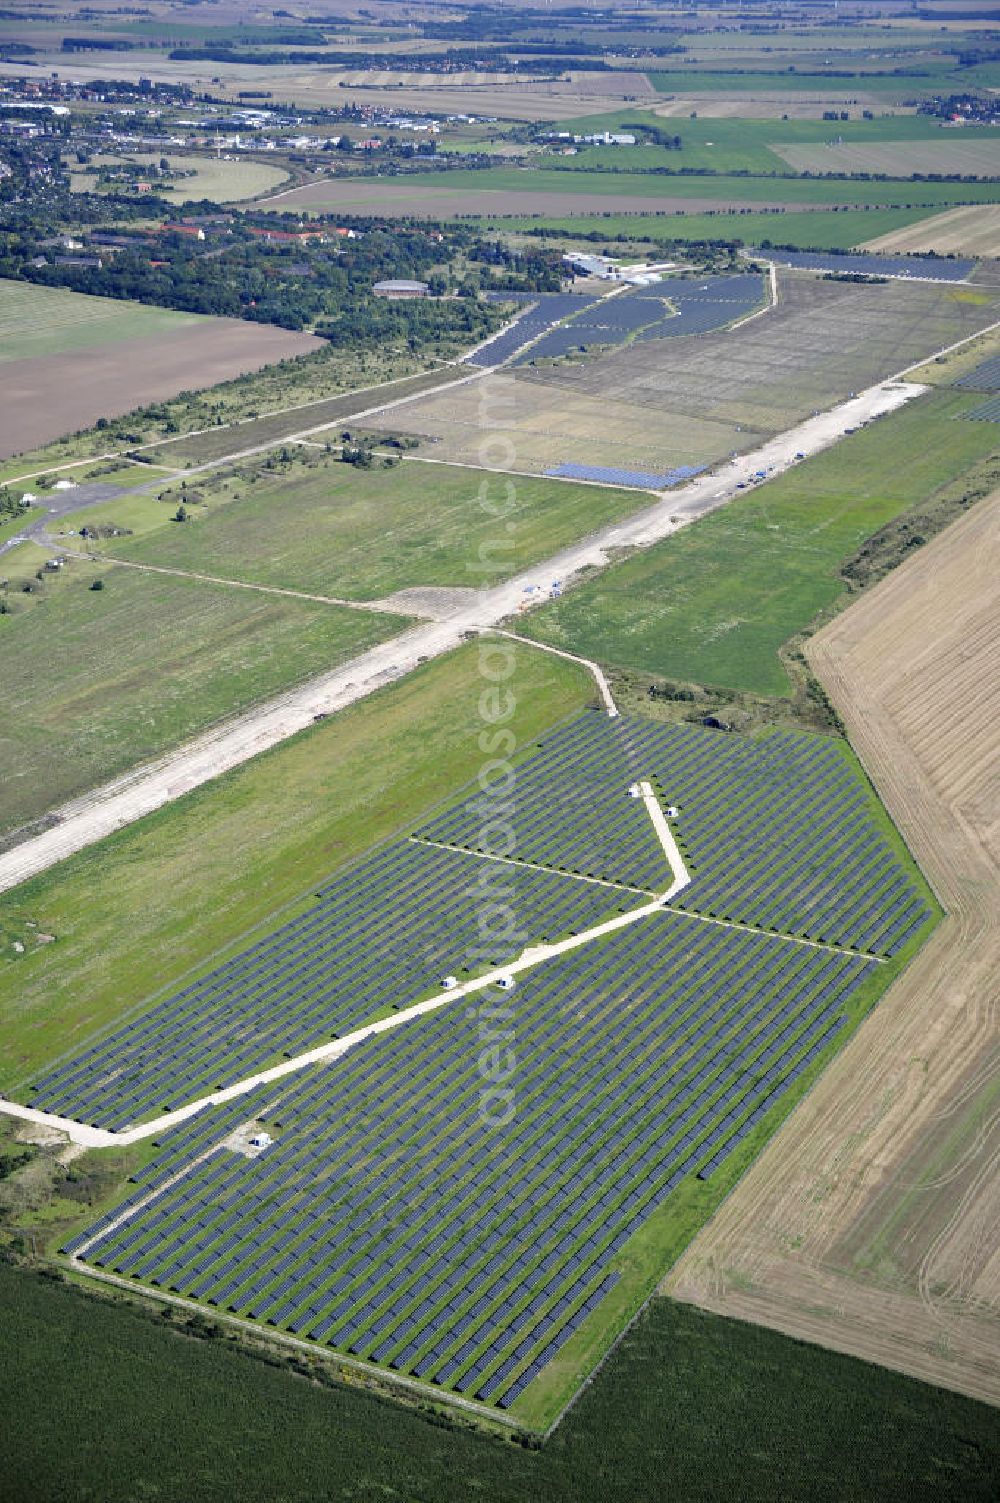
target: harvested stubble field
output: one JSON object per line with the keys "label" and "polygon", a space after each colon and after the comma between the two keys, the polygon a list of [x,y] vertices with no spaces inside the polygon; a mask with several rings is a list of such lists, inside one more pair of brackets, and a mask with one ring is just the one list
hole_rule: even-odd
{"label": "harvested stubble field", "polygon": [[20,453],[94,423],[99,417],[120,415],[146,402],[163,400],[189,388],[211,385],[280,360],[319,348],[321,342],[312,336],[243,321],[184,314],[54,289],[4,282],[0,284],[0,322],[12,325],[11,343],[0,366],[0,458]]}
{"label": "harvested stubble field", "polygon": [[820,633],[807,650],[879,792],[943,903],[947,915],[928,943],[678,1264],[667,1283],[674,1296],[864,1358],[1000,1404],[1000,1271],[993,1238],[1000,1214],[1000,1146],[996,1112],[998,1045],[995,983],[1000,960],[1000,690],[995,669],[1000,643],[996,589],[1000,493],[993,494]]}
{"label": "harvested stubble field", "polygon": [[1000,257],[1000,205],[975,205],[951,209],[915,224],[880,235],[866,241],[863,248],[872,251],[901,252],[920,252],[935,251],[940,254],[973,255],[988,257]]}
{"label": "harvested stubble field", "polygon": [[850,142],[825,143],[816,145],[776,144],[773,149],[797,173],[873,173],[904,177],[917,173],[955,174],[992,179],[1000,175],[1000,157],[996,140],[971,139],[955,134],[946,139],[914,141]]}
{"label": "harvested stubble field", "polygon": [[507,381],[505,398],[490,405],[485,424],[481,396],[474,386],[419,400],[381,423],[432,439],[434,457],[475,463],[486,432],[513,447],[512,469],[540,470],[569,461],[655,470],[683,463],[712,463],[735,451],[752,449],[767,435],[785,428],[992,322],[1000,311],[1000,298],[923,284],[894,283],[867,285],[822,281],[812,274],[778,271],[778,306],[730,332],[641,342],[606,353],[519,372]]}

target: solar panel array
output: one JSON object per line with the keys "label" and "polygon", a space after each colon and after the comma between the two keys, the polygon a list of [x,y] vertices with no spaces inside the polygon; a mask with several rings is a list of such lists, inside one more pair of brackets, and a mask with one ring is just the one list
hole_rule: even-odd
{"label": "solar panel array", "polygon": [[[596,711],[563,725],[544,740],[541,752],[518,765],[515,788],[503,818],[513,834],[516,857],[570,873],[620,882],[654,893],[666,891],[673,876],[642,800],[629,797],[628,789],[638,776],[620,739],[609,732],[610,718]],[[418,837],[473,851],[489,849],[491,836],[473,799],[466,798],[416,831]]]}
{"label": "solar panel array", "polygon": [[967,259],[949,259],[926,255],[885,256],[876,254],[769,250],[765,253],[767,258],[786,266],[834,273],[863,274],[896,278],[917,278],[951,282],[964,280],[974,268],[976,261]]}
{"label": "solar panel array", "polygon": [[[775,732],[756,739],[593,711],[553,730],[520,765],[502,811],[515,861],[536,861],[543,871],[475,856],[491,814],[478,787],[407,842],[393,844],[323,887],[307,912],[43,1079],[34,1100],[46,1108],[112,1128],[193,1100],[283,1054],[293,1055],[438,989],[442,975],[475,967],[485,937],[493,964],[533,943],[583,930],[665,891],[674,877],[633,782],[649,778],[668,816],[693,880],[667,907],[520,973],[513,993],[491,988],[357,1044],[346,1054],[202,1111],[163,1136],[158,1156],[135,1174],[131,1195],[70,1245],[84,1260],[493,1404],[509,1408],[615,1287],[625,1245],[684,1182],[707,1181],[756,1133],[835,1044],[859,985],[927,921],[924,906],[874,819],[861,783],[834,743],[808,735]],[[233,1147],[234,1128],[262,1124],[275,1140],[254,1158]],[[484,935],[482,898],[517,916],[516,934]]]}
{"label": "solar panel array", "polygon": [[573,463],[564,463],[545,471],[546,477],[588,480],[607,484],[629,486],[657,490],[673,487],[703,472],[707,466],[680,465],[668,471],[659,473],[627,469],[610,466],[602,466]]}
{"label": "solar panel array", "polygon": [[980,421],[1000,422],[1000,393],[961,415],[966,419]]}
{"label": "solar panel array", "polygon": [[[221,1147],[207,1154],[196,1124],[173,1134],[132,1199],[132,1215],[110,1214],[88,1233],[87,1261],[508,1408],[615,1285],[618,1253],[686,1178],[712,1173],[837,1036],[852,994],[875,962],[663,911],[608,939],[546,962],[528,973],[514,995],[495,993],[489,1009],[449,1008],[357,1046],[345,1058],[297,1076],[274,1107],[265,1106],[266,1087],[242,1104],[243,1115],[263,1122],[276,1141],[255,1160]],[[516,1053],[513,1106],[502,1111],[484,1095],[492,1078],[481,1061],[491,1036]],[[187,1154],[188,1171],[177,1178],[178,1155]]]}
{"label": "solar panel array", "polygon": [[988,392],[1000,391],[1000,356],[994,356],[981,363],[972,371],[954,382],[955,387]]}
{"label": "solar panel array", "polygon": [[467,363],[489,369],[495,368],[508,360],[520,350],[569,316],[593,305],[599,300],[591,295],[571,293],[539,294],[535,300],[536,305],[520,315],[515,323],[467,357]]}
{"label": "solar panel array", "polygon": [[[513,905],[520,933],[506,945],[497,943],[494,964],[504,964],[532,940],[555,940],[641,902],[644,895],[572,880],[553,872],[499,864],[406,841],[389,847],[324,887],[313,906],[243,952],[39,1079],[31,1095],[32,1106],[116,1131],[200,1099],[263,1068],[327,1043],[382,1014],[439,991],[444,974],[461,973],[488,938],[479,924],[487,902]],[[631,822],[648,834],[641,810],[630,804]],[[622,823],[607,820],[607,836],[612,840]]]}
{"label": "solar panel array", "polygon": [[[582,839],[588,870],[656,890],[669,886],[651,848],[626,849],[606,827],[610,812],[630,806],[622,788],[635,778],[651,778],[663,805],[679,808],[671,823],[693,880],[673,901],[687,910],[884,955],[896,954],[930,915],[878,827],[860,784],[836,745],[822,738],[787,731],[752,740],[715,731],[593,712],[569,724],[542,743],[540,751],[518,769],[516,808],[510,816],[521,854],[561,869],[580,869]],[[462,804],[431,822],[420,833],[464,848],[477,849],[478,828]]]}
{"label": "solar panel array", "polygon": [[710,278],[704,282],[680,279],[638,288],[593,302],[566,323],[555,328],[511,360],[515,366],[562,356],[592,345],[618,345],[632,338],[642,340],[708,332],[726,325],[756,307],[762,301],[763,285],[759,273],[741,273],[730,276]]}
{"label": "solar panel array", "polygon": [[754,740],[693,727],[647,722],[637,719],[623,720],[617,732],[629,743],[634,759],[653,767],[652,780],[663,804],[678,809],[672,825],[693,880],[672,902],[684,909],[884,956],[896,954],[931,916],[876,822],[862,786],[837,745],[820,737],[782,731]]}

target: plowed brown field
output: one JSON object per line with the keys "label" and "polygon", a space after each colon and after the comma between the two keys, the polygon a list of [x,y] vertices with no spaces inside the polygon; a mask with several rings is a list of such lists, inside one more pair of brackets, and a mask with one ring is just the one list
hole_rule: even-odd
{"label": "plowed brown field", "polygon": [[986,500],[818,634],[807,650],[879,792],[947,911],[936,932],[671,1272],[665,1290],[681,1299],[862,1357],[1000,1404],[1000,1035],[997,1004],[1000,961],[1000,492]]}

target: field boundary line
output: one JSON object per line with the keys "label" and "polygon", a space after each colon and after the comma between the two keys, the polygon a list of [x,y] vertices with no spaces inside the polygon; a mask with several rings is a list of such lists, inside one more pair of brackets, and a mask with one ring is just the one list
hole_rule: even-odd
{"label": "field boundary line", "polygon": [[652,890],[635,887],[609,879],[568,871],[564,869],[520,858],[503,856],[488,852],[473,850],[446,842],[437,841],[418,835],[409,835],[408,840],[412,843],[510,866],[521,867],[565,877],[569,880],[594,884],[647,897],[655,896]]}
{"label": "field boundary line", "polygon": [[783,931],[775,931],[734,920],[722,918],[685,909],[672,909],[676,914],[705,923],[713,924],[775,939],[780,939],[803,946],[814,948],[852,958],[860,958],[883,964],[888,964],[888,957],[878,955],[871,952],[857,950]]}
{"label": "field boundary line", "polygon": [[215,585],[270,594],[378,614],[393,614],[415,619],[420,613],[411,610],[405,611],[384,601],[374,602],[355,601],[282,587],[220,577],[174,567],[161,566],[95,553],[84,553],[59,546],[61,551],[72,557],[161,575],[184,578]]}

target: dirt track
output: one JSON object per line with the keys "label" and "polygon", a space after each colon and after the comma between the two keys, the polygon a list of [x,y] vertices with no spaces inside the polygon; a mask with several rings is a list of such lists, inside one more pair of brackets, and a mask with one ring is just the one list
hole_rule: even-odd
{"label": "dirt track", "polygon": [[1000,1404],[1000,1115],[997,1098],[1000,1034],[996,977],[1000,974],[1000,672],[1000,491],[988,499],[818,634],[807,653],[848,727],[852,741],[947,912],[932,938],[682,1258],[664,1286],[678,1298],[848,1352]]}

